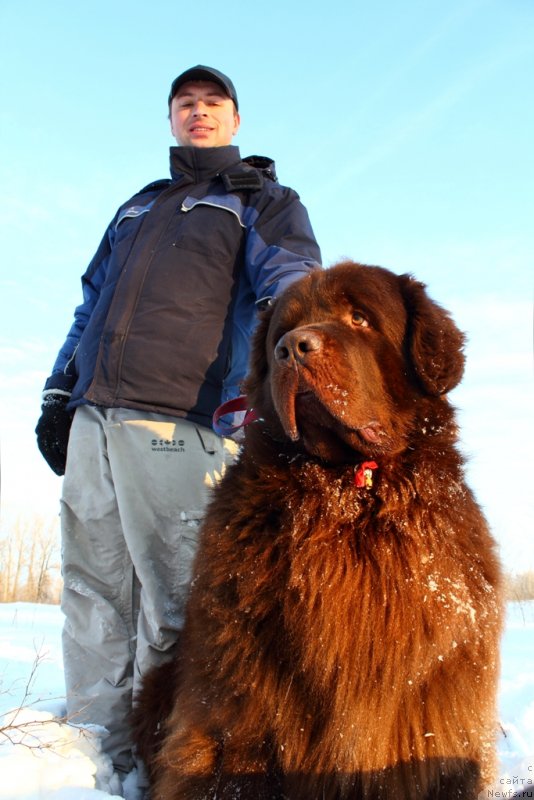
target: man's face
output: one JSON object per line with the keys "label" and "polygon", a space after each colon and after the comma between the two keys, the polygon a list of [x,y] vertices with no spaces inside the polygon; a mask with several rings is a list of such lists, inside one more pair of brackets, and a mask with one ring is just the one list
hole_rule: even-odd
{"label": "man's face", "polygon": [[239,127],[240,119],[233,102],[219,85],[213,82],[188,82],[182,85],[172,100],[170,111],[171,131],[178,144],[183,146],[216,147],[230,144]]}

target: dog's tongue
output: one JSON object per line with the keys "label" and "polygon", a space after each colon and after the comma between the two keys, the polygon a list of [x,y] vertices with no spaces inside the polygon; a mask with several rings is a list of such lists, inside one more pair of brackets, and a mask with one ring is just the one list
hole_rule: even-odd
{"label": "dog's tongue", "polygon": [[370,443],[377,443],[380,438],[380,430],[377,425],[369,424],[370,425],[360,428],[359,431],[360,433],[365,440]]}

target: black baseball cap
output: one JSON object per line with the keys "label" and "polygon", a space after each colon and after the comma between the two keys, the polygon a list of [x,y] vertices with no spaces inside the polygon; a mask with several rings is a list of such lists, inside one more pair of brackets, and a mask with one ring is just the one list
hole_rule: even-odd
{"label": "black baseball cap", "polygon": [[217,83],[234,102],[236,110],[238,110],[238,103],[236,90],[231,80],[225,75],[217,69],[201,65],[198,65],[187,70],[173,80],[168,100],[169,106],[181,85],[190,81],[211,81]]}

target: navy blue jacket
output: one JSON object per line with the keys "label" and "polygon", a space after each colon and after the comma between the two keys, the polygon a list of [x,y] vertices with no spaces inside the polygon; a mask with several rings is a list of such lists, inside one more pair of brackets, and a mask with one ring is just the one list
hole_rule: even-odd
{"label": "navy blue jacket", "polygon": [[236,395],[247,368],[250,340],[256,317],[255,304],[278,294],[290,283],[320,265],[320,254],[306,211],[297,194],[241,160],[237,146],[211,148],[171,147],[171,179],[151,185],[120,206],[82,280],[84,302],[76,309],[74,321],[45,386],[45,392],[71,392],[70,409],[87,402],[101,406],[134,408],[181,416],[210,427],[213,412],[220,403]]}

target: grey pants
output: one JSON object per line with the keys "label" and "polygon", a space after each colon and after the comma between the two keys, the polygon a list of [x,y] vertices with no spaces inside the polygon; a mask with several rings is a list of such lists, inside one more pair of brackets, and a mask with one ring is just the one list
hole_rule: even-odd
{"label": "grey pants", "polygon": [[71,431],[61,505],[62,548],[64,588],[61,607],[65,615],[63,645],[68,717],[75,723],[91,723],[105,727],[110,732],[102,745],[119,771],[128,772],[133,765],[128,720],[134,694],[144,673],[170,656],[183,622],[199,528],[209,493],[236,452],[235,442],[221,438],[209,430],[177,418],[131,410],[82,406],[76,410]]}

